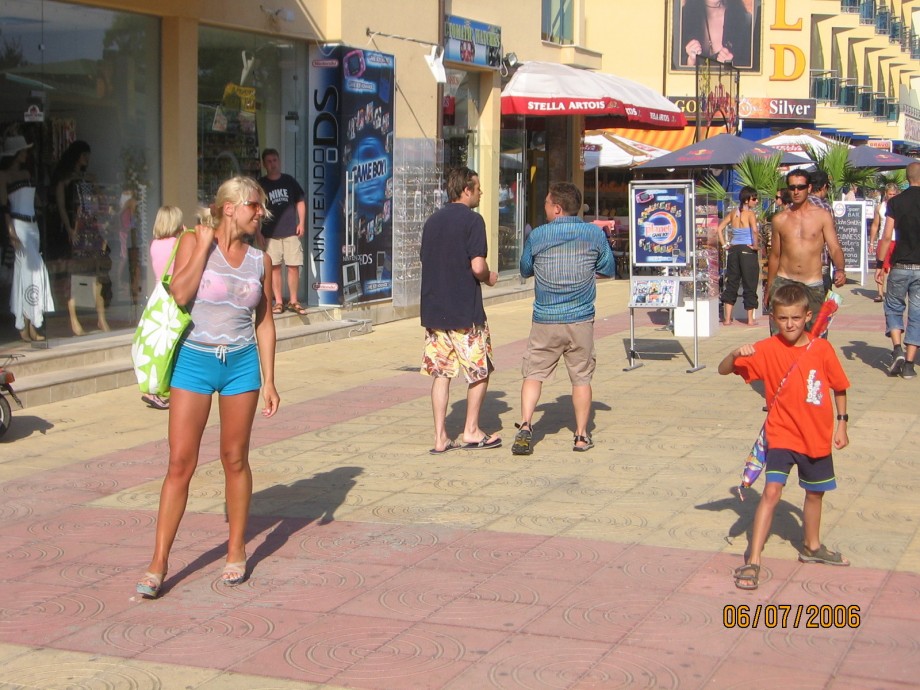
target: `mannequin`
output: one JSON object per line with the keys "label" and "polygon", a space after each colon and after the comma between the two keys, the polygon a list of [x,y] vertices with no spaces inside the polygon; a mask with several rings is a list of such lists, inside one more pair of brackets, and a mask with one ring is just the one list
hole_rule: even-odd
{"label": "mannequin", "polygon": [[9,136],[4,142],[0,166],[0,216],[8,232],[15,251],[14,276],[10,304],[20,336],[25,341],[44,341],[45,337],[40,331],[44,322],[44,312],[54,312],[49,276],[39,250],[40,236],[35,217],[35,190],[27,167],[30,145],[22,136]]}
{"label": "mannequin", "polygon": [[[86,175],[91,149],[86,142],[78,140],[69,146],[62,156],[54,175],[55,198],[59,215],[68,237],[71,249],[68,269],[71,275],[85,273],[96,276],[93,285],[94,302],[97,314],[97,327],[103,331],[110,331],[105,314],[105,306],[100,275],[107,272],[106,265],[110,263],[106,255],[107,245],[99,229],[98,215],[98,202],[92,183]],[[67,305],[73,334],[79,336],[85,333],[77,316],[75,298],[69,293],[69,282]]]}

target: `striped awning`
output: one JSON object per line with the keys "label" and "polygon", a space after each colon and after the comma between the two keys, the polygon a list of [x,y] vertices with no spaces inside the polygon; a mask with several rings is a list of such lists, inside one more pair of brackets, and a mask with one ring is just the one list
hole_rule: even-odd
{"label": "striped awning", "polygon": [[[674,151],[694,143],[696,131],[695,126],[688,126],[681,129],[671,130],[651,130],[624,128],[609,128],[602,131],[615,135],[621,136],[645,144],[670,151]],[[704,137],[708,131],[709,137],[726,132],[726,128],[722,126],[714,126],[701,130]]]}

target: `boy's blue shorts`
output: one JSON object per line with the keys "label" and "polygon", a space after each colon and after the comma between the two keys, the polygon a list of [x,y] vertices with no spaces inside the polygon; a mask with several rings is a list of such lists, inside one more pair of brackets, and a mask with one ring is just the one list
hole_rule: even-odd
{"label": "boy's blue shorts", "polygon": [[179,350],[170,383],[170,387],[208,395],[216,392],[222,395],[234,395],[261,389],[261,377],[258,353],[256,344],[249,344],[237,346],[223,346],[205,345],[183,340]]}
{"label": "boy's blue shorts", "polygon": [[765,482],[786,484],[791,469],[794,465],[798,467],[799,486],[808,491],[822,492],[836,489],[836,483],[832,456],[828,455],[820,458],[815,458],[793,451],[785,449],[767,449],[765,472]]}

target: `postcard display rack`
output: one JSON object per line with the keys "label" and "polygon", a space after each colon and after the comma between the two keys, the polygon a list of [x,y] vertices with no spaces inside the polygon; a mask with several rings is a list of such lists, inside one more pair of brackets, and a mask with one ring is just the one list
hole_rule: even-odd
{"label": "postcard display rack", "polygon": [[[681,292],[683,299],[683,306],[679,306],[675,312],[675,336],[690,336],[693,329],[692,321],[696,315],[699,337],[714,336],[721,318],[720,289],[720,276],[724,267],[717,232],[720,220],[717,201],[704,194],[697,194],[695,197],[693,222],[695,230],[693,239],[694,253],[693,263],[696,267],[696,282],[692,280],[692,273],[689,265],[680,269],[679,273],[682,279]],[[693,305],[692,290],[696,290],[697,302]]]}
{"label": "postcard display rack", "polygon": [[[690,303],[684,307],[696,315],[699,301],[701,275],[707,275],[701,268],[709,262],[709,254],[700,254],[695,217],[695,187],[692,180],[660,180],[629,183],[630,237],[630,340],[627,371],[641,367],[635,344],[635,309],[642,308],[677,310],[682,296]],[[692,318],[693,346],[693,365],[686,373],[693,373],[705,367],[699,364],[699,329],[698,318]],[[661,269],[661,276],[635,276],[633,270],[638,267]],[[684,282],[690,285],[689,296],[681,287]],[[708,281],[702,291],[708,295]]]}

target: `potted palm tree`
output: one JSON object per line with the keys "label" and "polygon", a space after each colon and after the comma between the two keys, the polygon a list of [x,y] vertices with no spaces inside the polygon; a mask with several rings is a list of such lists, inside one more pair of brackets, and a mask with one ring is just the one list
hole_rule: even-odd
{"label": "potted palm tree", "polygon": [[849,160],[849,145],[841,143],[831,145],[823,152],[811,147],[807,147],[808,154],[815,160],[816,167],[826,173],[830,181],[830,197],[838,200],[844,187],[854,189],[858,187],[871,188],[875,186],[879,172],[877,168],[863,168],[853,166]]}

